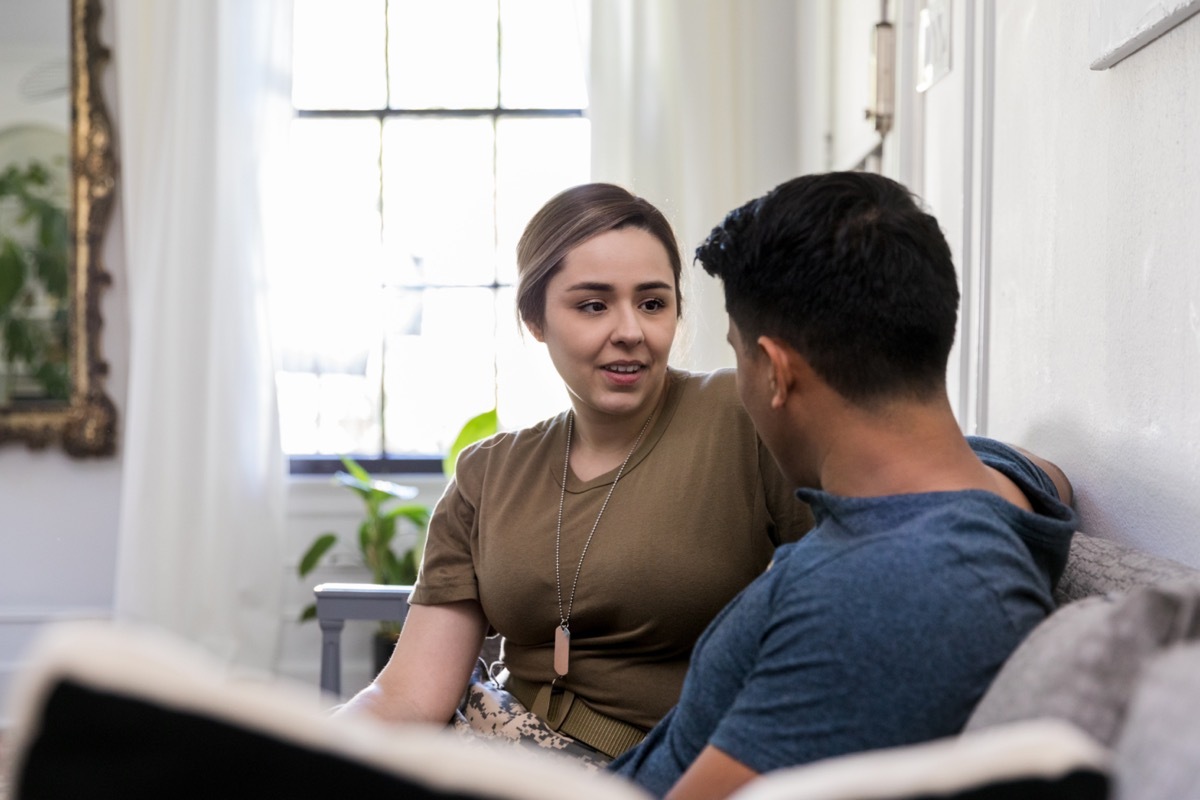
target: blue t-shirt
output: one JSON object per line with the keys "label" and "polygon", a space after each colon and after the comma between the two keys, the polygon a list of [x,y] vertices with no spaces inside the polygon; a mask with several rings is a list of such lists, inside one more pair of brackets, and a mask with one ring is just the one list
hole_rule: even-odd
{"label": "blue t-shirt", "polygon": [[725,607],[697,642],[678,703],[642,743],[609,766],[661,797],[709,743],[759,773],[851,752],[915,743],[957,733],[1013,648],[1053,609],[1052,589],[1063,571],[1077,519],[1043,471],[1013,449],[992,440],[971,437],[970,444],[982,460],[1015,481],[1035,509],[1028,512],[989,492],[975,490],[857,498],[801,489],[796,494],[811,505],[817,525],[802,541],[778,548],[773,566]]}

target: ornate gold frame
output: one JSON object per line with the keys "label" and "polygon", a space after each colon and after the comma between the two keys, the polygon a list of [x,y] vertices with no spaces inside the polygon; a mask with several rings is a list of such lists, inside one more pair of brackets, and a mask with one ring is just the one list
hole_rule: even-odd
{"label": "ornate gold frame", "polygon": [[71,149],[72,199],[70,216],[72,253],[70,314],[72,393],[67,403],[49,401],[36,407],[0,408],[0,443],[12,440],[23,441],[32,449],[41,449],[55,442],[73,457],[106,456],[115,452],[117,413],[103,386],[109,369],[101,354],[101,327],[100,296],[111,280],[101,263],[102,245],[112,209],[116,184],[116,168],[111,124],[101,91],[100,75],[111,54],[99,41],[100,0],[70,0],[71,118]]}

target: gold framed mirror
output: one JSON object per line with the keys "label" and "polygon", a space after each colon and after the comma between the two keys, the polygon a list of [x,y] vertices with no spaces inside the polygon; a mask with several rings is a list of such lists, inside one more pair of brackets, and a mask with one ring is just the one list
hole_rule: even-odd
{"label": "gold framed mirror", "polygon": [[[43,341],[62,341],[55,354],[28,345],[29,336],[3,339],[6,328],[0,326],[0,377],[7,377],[9,385],[24,380],[25,395],[0,394],[0,443],[21,442],[34,450],[58,445],[72,457],[110,456],[115,450],[117,413],[105,389],[108,367],[101,350],[101,294],[111,281],[101,262],[103,242],[110,219],[116,184],[116,168],[111,123],[101,90],[101,74],[111,54],[99,41],[100,0],[57,0],[68,5],[65,70],[60,67],[58,80],[69,105],[68,156],[63,163],[64,202],[59,214],[62,244],[65,248],[65,282],[44,278],[48,271],[31,257],[25,259],[27,276],[18,275],[15,261],[4,262],[8,241],[0,249],[0,299],[12,300],[25,280],[23,307],[39,309],[16,321],[0,320],[4,325],[38,323],[48,332]],[[55,69],[52,61],[27,72],[20,84],[27,94],[51,95],[55,89]],[[23,165],[7,172],[0,163],[0,178],[39,177],[39,172]],[[19,218],[23,224],[44,218],[23,208],[14,213],[10,207],[10,218]],[[14,366],[13,341],[20,343],[25,363]],[[27,135],[35,125],[6,127],[9,132],[18,127]],[[37,278],[48,286],[27,291]],[[47,0],[28,0],[30,8],[43,6]],[[31,238],[44,242],[48,235],[38,234]]]}

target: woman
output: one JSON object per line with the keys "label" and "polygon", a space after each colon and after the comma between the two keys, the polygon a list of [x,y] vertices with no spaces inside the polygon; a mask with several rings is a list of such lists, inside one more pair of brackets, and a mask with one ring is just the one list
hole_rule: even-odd
{"label": "woman", "polygon": [[431,520],[423,564],[403,631],[389,663],[372,684],[346,703],[343,710],[366,710],[388,720],[443,723],[454,717],[489,629],[503,634],[501,685],[544,723],[532,738],[567,737],[552,743],[601,764],[636,743],[676,702],[693,644],[715,613],[769,564],[775,544],[796,539],[812,525],[808,509],[795,499],[738,402],[733,371],[692,375],[667,366],[681,310],[680,257],[670,225],[654,206],[611,184],[589,184],[561,192],[532,217],[518,245],[518,316],[547,350],[570,395],[570,410],[529,428],[499,435],[465,450]]}

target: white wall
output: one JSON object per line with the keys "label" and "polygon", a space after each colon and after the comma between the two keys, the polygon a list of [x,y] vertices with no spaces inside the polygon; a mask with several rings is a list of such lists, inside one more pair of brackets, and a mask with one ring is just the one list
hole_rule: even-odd
{"label": "white wall", "polygon": [[[897,131],[885,143],[885,169],[896,175],[894,152],[902,151],[917,168],[911,179],[941,223],[953,250],[964,293],[957,350],[950,368],[951,396],[964,429],[1024,444],[1062,465],[1075,485],[1083,530],[1199,566],[1200,452],[1200,123],[1200,16],[1193,17],[1107,71],[1090,71],[1090,0],[951,0],[951,72],[921,95],[905,84],[917,124]],[[843,60],[864,58],[853,38],[839,31],[825,79],[835,95],[853,90]],[[854,151],[835,114],[833,123],[815,117],[801,139],[823,130],[833,137],[832,153]],[[902,36],[916,33],[902,23],[920,8],[920,0],[893,0],[890,10]],[[801,31],[799,47],[821,48],[812,31]]]}
{"label": "white wall", "polygon": [[951,365],[952,395],[964,429],[1024,444],[1062,465],[1075,485],[1083,530],[1200,566],[1200,538],[1193,525],[1200,507],[1194,487],[1200,476],[1200,231],[1200,17],[1194,17],[1107,71],[1090,71],[1089,0],[1049,3],[1032,0],[952,0],[952,72],[921,96],[923,193],[952,244],[964,291],[958,347]]}
{"label": "white wall", "polygon": [[989,433],[1035,445],[1067,470],[1075,485],[1086,532],[1125,541],[1200,567],[1200,238],[1200,19],[1195,16],[1107,71],[1089,71],[1089,0],[1050,3],[1031,0],[997,2],[992,276],[987,411]]}

